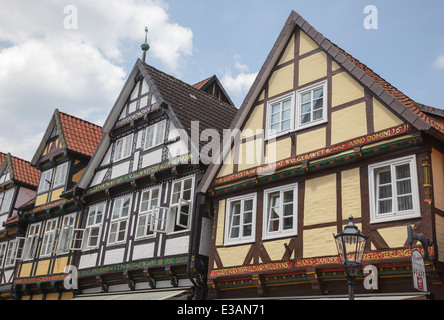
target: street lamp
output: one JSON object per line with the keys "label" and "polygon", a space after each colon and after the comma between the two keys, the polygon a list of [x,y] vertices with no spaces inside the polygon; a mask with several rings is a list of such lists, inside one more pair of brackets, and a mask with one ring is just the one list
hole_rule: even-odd
{"label": "street lamp", "polygon": [[349,289],[349,299],[354,301],[354,283],[359,270],[359,266],[361,265],[366,243],[368,236],[365,236],[356,226],[353,222],[353,217],[350,215],[348,224],[343,231],[334,236],[341,262],[345,267]]}

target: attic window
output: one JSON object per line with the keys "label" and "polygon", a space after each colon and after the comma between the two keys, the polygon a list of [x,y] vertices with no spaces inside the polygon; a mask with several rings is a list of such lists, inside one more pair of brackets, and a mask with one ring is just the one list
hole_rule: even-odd
{"label": "attic window", "polygon": [[55,124],[54,126],[50,136],[50,139],[56,138],[58,136],[58,132],[57,127]]}

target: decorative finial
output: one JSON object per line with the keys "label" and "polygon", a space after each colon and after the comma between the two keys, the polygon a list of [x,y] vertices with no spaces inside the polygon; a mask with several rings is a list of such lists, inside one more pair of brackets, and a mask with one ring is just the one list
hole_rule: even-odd
{"label": "decorative finial", "polygon": [[143,54],[142,61],[145,62],[146,58],[146,53],[150,48],[150,47],[147,42],[148,31],[148,27],[145,27],[145,42],[141,45],[142,51],[143,49]]}

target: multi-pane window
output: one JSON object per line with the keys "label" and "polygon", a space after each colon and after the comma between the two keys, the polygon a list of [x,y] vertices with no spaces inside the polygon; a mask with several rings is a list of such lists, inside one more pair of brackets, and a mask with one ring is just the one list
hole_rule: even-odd
{"label": "multi-pane window", "polygon": [[46,225],[46,229],[43,238],[40,255],[41,257],[45,257],[50,256],[53,250],[55,237],[56,236],[57,226],[58,219],[52,219],[47,221]]}
{"label": "multi-pane window", "polygon": [[272,238],[284,235],[288,236],[288,233],[295,234],[297,227],[297,184],[286,186],[271,189],[264,192],[265,199],[264,214],[264,238]]}
{"label": "multi-pane window", "polygon": [[126,158],[130,156],[131,154],[132,145],[133,139],[134,134],[131,134],[127,136],[120,139],[116,141],[114,155],[114,161],[118,161]]}
{"label": "multi-pane window", "polygon": [[302,90],[298,94],[298,108],[299,114],[298,124],[300,128],[318,123],[324,121],[326,118],[326,98],[325,96],[326,88],[325,84],[324,84]]}
{"label": "multi-pane window", "polygon": [[190,218],[192,210],[193,192],[193,177],[173,182],[169,216],[169,231],[178,231],[185,230],[189,228]]}
{"label": "multi-pane window", "polygon": [[4,267],[10,267],[15,265],[16,259],[17,241],[17,239],[13,239],[15,240],[10,241],[6,252],[5,262]]}
{"label": "multi-pane window", "polygon": [[40,181],[39,185],[38,190],[39,193],[44,192],[49,190],[51,184],[52,174],[53,169],[49,169],[51,170],[47,170],[41,173]]}
{"label": "multi-pane window", "polygon": [[304,88],[290,94],[287,94],[271,101],[267,105],[267,128],[266,137],[271,138],[279,136],[287,133],[323,123],[327,122],[327,82],[326,81]]}
{"label": "multi-pane window", "polygon": [[152,225],[153,221],[152,216],[153,218],[154,207],[158,206],[160,202],[160,187],[154,188],[142,191],[137,230],[136,239],[142,239],[154,235],[154,233]]}
{"label": "multi-pane window", "polygon": [[381,222],[399,219],[411,218],[420,216],[418,186],[415,156],[406,157],[369,166],[369,180],[370,194],[371,222]]}
{"label": "multi-pane window", "polygon": [[89,210],[87,222],[83,237],[84,241],[83,246],[85,247],[82,249],[90,249],[97,248],[99,244],[99,240],[100,238],[103,218],[104,214],[105,204],[101,202],[101,204],[94,205],[89,208]]}
{"label": "multi-pane window", "polygon": [[57,254],[61,254],[69,252],[72,240],[74,230],[75,214],[71,214],[71,215],[64,216],[62,219],[62,223],[61,228],[59,232],[59,235],[57,247]]}
{"label": "multi-pane window", "polygon": [[7,246],[8,242],[2,242],[0,245],[0,268],[2,268],[4,263],[5,257],[6,259],[6,254]]}
{"label": "multi-pane window", "polygon": [[111,218],[110,231],[108,240],[108,244],[114,244],[123,243],[126,239],[127,226],[129,217],[131,204],[131,200],[132,196],[128,195],[123,197],[122,197],[115,200]]}
{"label": "multi-pane window", "polygon": [[154,124],[150,126],[146,129],[145,142],[144,150],[151,148],[155,147],[164,143],[165,135],[166,120],[162,121]]}
{"label": "multi-pane window", "polygon": [[226,232],[225,234],[226,244],[249,242],[254,240],[255,232],[256,202],[256,194],[252,194],[250,195],[233,198],[227,200],[226,215]]}
{"label": "multi-pane window", "polygon": [[10,176],[8,167],[6,167],[3,172],[0,176],[0,184],[4,183],[5,182],[10,180]]}
{"label": "multi-pane window", "polygon": [[0,213],[5,213],[10,211],[11,207],[12,200],[14,192],[14,189],[10,189],[2,193],[0,193]]}
{"label": "multi-pane window", "polygon": [[28,230],[28,235],[25,242],[22,255],[22,259],[26,260],[33,259],[35,255],[37,247],[39,236],[40,228],[41,224],[32,224],[34,225],[30,225]]}
{"label": "multi-pane window", "polygon": [[68,165],[67,161],[66,163],[60,165],[56,168],[54,181],[53,188],[57,187],[62,186],[65,184],[68,166]]}
{"label": "multi-pane window", "polygon": [[291,130],[292,120],[292,110],[294,105],[293,94],[270,104],[269,110],[270,114],[269,127],[271,130],[270,135],[277,134],[283,132],[287,132]]}

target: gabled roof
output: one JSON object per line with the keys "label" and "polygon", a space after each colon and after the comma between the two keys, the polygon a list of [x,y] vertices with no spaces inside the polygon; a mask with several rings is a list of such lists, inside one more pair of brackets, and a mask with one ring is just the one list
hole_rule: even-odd
{"label": "gabled roof", "polygon": [[[425,131],[444,140],[444,126],[439,125],[437,121],[426,113],[422,112],[416,103],[365,65],[326,38],[307,22],[304,18],[292,10],[280,34],[266,60],[257,76],[244,101],[230,127],[232,129],[241,128],[253,106],[255,98],[258,96],[279,58],[280,54],[284,48],[295,27],[299,27],[323,50],[340,66],[361,84],[384,102],[393,111],[418,130]],[[206,193],[221,164],[212,164],[207,170],[197,191]],[[231,149],[231,144],[228,144],[223,147],[223,151],[222,159]]]}
{"label": "gabled roof", "polygon": [[204,91],[214,96],[219,95],[218,99],[223,101],[229,104],[234,106],[234,104],[230,98],[222,85],[216,75],[213,75],[213,76],[203,80],[198,83],[193,85],[193,87],[202,91]]}
{"label": "gabled roof", "polygon": [[56,109],[39,146],[31,162],[34,167],[39,160],[46,145],[51,136],[51,134],[56,127],[58,135],[64,149],[74,152],[87,157],[92,157],[103,135],[101,131],[101,127],[84,120],[62,112]]}
{"label": "gabled roof", "polygon": [[191,137],[191,121],[199,121],[199,134],[204,130],[208,128],[214,128],[222,135],[223,129],[228,129],[238,110],[234,106],[224,102],[207,93],[192,86],[147,64],[138,59],[135,64],[123,88],[102,129],[104,135],[95,154],[89,163],[85,172],[78,184],[79,188],[86,188],[93,176],[94,170],[100,163],[107,150],[111,143],[110,133],[117,121],[122,111],[133,88],[136,79],[140,73],[144,79],[152,90],[158,105],[165,109],[177,128],[185,130],[187,134]]}
{"label": "gabled roof", "polygon": [[101,131],[101,127],[86,121],[67,114],[62,112],[59,112],[62,128],[66,144],[68,149],[87,156],[92,157],[103,135]]}
{"label": "gabled roof", "polygon": [[172,109],[185,130],[191,137],[191,121],[199,121],[199,126],[200,132],[208,128],[216,129],[221,135],[224,129],[228,129],[232,120],[238,111],[234,106],[224,102],[205,92],[181,81],[142,62],[142,67],[146,70],[150,78],[159,92],[163,101],[169,105]]}
{"label": "gabled roof", "polygon": [[10,153],[6,154],[0,152],[0,176],[4,170],[9,170],[10,177],[14,182],[18,182],[27,186],[37,188],[39,182],[40,176],[40,171],[35,168],[31,166],[30,162],[13,156]]}

